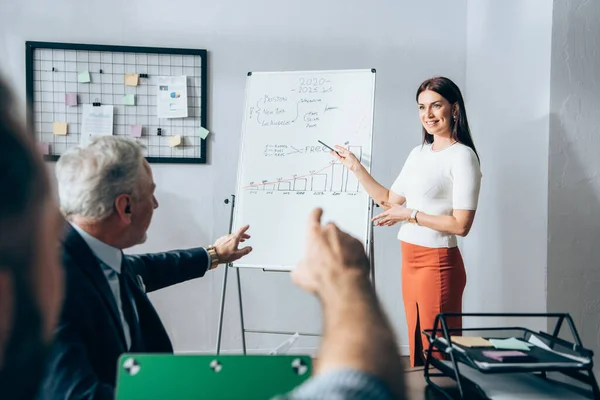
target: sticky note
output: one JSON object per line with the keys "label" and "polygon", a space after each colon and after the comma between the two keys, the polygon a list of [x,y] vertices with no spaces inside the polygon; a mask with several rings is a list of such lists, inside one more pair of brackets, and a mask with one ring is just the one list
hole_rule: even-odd
{"label": "sticky note", "polygon": [[199,130],[199,135],[201,138],[202,139],[206,139],[209,133],[209,131],[203,127],[200,127]]}
{"label": "sticky note", "polygon": [[132,125],[131,128],[130,134],[133,138],[134,137],[138,138],[142,136],[142,125]]}
{"label": "sticky note", "polygon": [[78,104],[77,99],[77,93],[66,93],[65,96],[65,104],[68,106],[75,106]]}
{"label": "sticky note", "polygon": [[91,80],[89,71],[83,71],[78,73],[78,82],[81,83],[89,83]]}
{"label": "sticky note", "polygon": [[173,136],[169,137],[169,145],[170,147],[174,147],[178,146],[182,144],[182,137],[179,135],[175,135],[177,136]]}
{"label": "sticky note", "polygon": [[53,125],[53,131],[54,135],[67,135],[67,123],[65,122],[54,122]]}
{"label": "sticky note", "polygon": [[45,142],[42,142],[38,143],[38,148],[42,155],[49,155],[50,153],[50,144]]}
{"label": "sticky note", "polygon": [[123,98],[123,104],[126,105],[131,106],[135,106],[135,95],[133,94],[125,94]]}
{"label": "sticky note", "polygon": [[128,86],[137,86],[139,81],[139,74],[126,74],[125,77],[125,85]]}

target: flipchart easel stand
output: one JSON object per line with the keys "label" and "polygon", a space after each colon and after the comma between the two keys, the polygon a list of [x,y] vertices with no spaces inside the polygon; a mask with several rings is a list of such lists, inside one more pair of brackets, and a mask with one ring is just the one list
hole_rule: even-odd
{"label": "flipchart easel stand", "polygon": [[[235,268],[237,284],[241,334],[242,346],[243,353],[245,356],[247,352],[246,343],[246,333],[263,333],[261,334],[291,335],[296,333],[300,336],[309,336],[318,337],[322,334],[314,333],[308,333],[281,331],[246,329],[244,322],[243,305],[241,283],[239,267],[234,267],[232,263],[229,263],[224,266],[224,272],[222,288],[217,336],[216,354],[219,355],[221,350],[221,343],[223,327],[223,322],[228,275],[229,268]],[[373,225],[371,222],[374,207],[378,206],[370,199],[368,213],[369,219],[367,237],[365,246],[370,265],[370,277],[374,288],[375,286],[374,250],[373,231]],[[231,195],[232,198],[223,200],[225,204],[231,204],[229,229],[229,233],[232,233],[233,225],[235,202],[235,195]],[[262,268],[266,272],[291,272],[289,271],[269,270]]]}

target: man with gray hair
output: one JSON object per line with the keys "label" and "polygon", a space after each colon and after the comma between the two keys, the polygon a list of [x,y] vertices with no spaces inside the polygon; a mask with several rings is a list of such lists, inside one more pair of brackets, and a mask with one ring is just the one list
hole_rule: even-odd
{"label": "man with gray hair", "polygon": [[124,255],[122,250],[144,242],[154,209],[159,205],[154,195],[155,185],[150,166],[143,156],[141,148],[135,141],[115,136],[108,136],[94,140],[88,147],[71,149],[62,155],[56,166],[61,211],[69,223],[63,242],[63,262],[66,280],[65,299],[40,398],[46,399],[114,399],[117,359],[124,352],[172,352],[172,345],[159,317],[145,293],[203,276],[209,270],[220,264],[235,261],[252,251],[251,247],[239,248],[239,244],[249,238],[247,225],[234,233],[222,237],[209,247],[134,256]]}

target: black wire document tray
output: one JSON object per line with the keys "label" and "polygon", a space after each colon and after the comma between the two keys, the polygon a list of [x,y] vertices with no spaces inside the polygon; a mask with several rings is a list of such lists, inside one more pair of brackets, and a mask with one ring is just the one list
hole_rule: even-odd
{"label": "black wire document tray", "polygon": [[[482,398],[565,398],[600,399],[600,391],[592,370],[593,366],[593,352],[583,346],[570,315],[561,313],[533,314],[445,313],[441,313],[436,318],[433,329],[423,330],[429,341],[429,349],[424,351],[426,359],[424,373],[428,384],[449,398],[453,398],[447,391],[432,381],[431,377],[449,377],[456,381],[460,398],[473,398],[473,393]],[[499,327],[483,327],[456,329],[448,328],[447,319],[456,317],[531,318],[544,318],[550,321],[556,320],[552,334],[541,331],[535,332],[526,328],[517,326]],[[521,349],[501,350],[485,343],[489,340],[508,338]],[[474,333],[485,340],[475,345],[460,345],[457,336],[469,336]],[[566,320],[573,342],[558,336]],[[524,393],[532,391],[540,396]],[[518,394],[511,391],[520,387]],[[503,374],[494,378],[493,374]],[[554,382],[556,376],[560,382]]]}

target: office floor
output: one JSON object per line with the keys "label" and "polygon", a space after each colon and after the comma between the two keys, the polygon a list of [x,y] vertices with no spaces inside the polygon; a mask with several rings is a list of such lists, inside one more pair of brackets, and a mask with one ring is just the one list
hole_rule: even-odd
{"label": "office floor", "polygon": [[[440,400],[446,398],[434,389],[428,386],[424,379],[423,368],[416,368],[414,369],[408,368],[408,359],[404,373],[404,379],[406,387],[406,398],[410,400]],[[564,376],[553,373],[549,373],[548,377],[557,384],[557,388],[561,390],[567,389],[572,390],[576,398],[594,398],[588,385],[576,382]],[[451,395],[453,399],[461,399],[455,381],[449,378],[441,378],[437,377],[432,380],[437,384],[445,389]],[[481,398],[472,392],[465,394],[466,398],[470,399]],[[531,399],[530,395],[526,397]],[[558,396],[557,398],[566,398]],[[547,396],[542,395],[545,399]]]}
{"label": "office floor", "polygon": [[[404,376],[406,388],[407,399],[414,400],[439,400],[446,398],[434,389],[428,386],[424,378],[423,372],[423,368],[417,368],[413,369],[407,368],[405,371]],[[460,398],[456,389],[456,385],[452,379],[448,378],[435,378],[434,382],[444,388],[447,388],[450,394],[456,398]]]}
{"label": "office floor", "polygon": [[[432,388],[429,387],[425,381],[422,368],[418,369],[412,370],[407,370],[404,375],[405,379],[407,399],[414,400],[431,400],[446,399],[441,394]],[[455,386],[454,381],[448,378],[443,380],[438,378],[435,382],[444,387],[448,387],[453,395]],[[457,394],[455,398],[459,398]]]}

